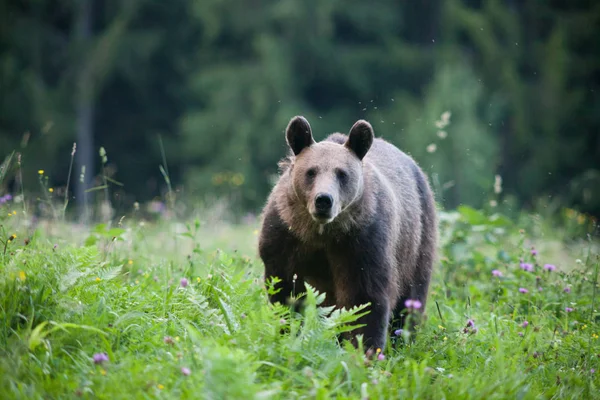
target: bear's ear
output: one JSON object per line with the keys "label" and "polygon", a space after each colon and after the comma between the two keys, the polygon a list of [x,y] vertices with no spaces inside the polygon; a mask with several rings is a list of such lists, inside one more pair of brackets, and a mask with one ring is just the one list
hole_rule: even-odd
{"label": "bear's ear", "polygon": [[286,129],[286,139],[288,144],[293,151],[294,155],[298,155],[303,149],[310,146],[315,143],[312,134],[311,128],[307,120],[301,116],[296,116],[291,119]]}
{"label": "bear's ear", "polygon": [[352,127],[349,133],[345,146],[354,152],[361,161],[365,155],[366,155],[372,144],[374,139],[374,132],[372,126],[366,120],[358,120]]}

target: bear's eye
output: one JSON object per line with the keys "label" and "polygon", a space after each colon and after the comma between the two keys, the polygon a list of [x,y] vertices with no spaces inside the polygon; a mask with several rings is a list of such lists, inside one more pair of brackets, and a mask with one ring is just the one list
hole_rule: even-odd
{"label": "bear's eye", "polygon": [[347,182],[348,178],[348,173],[345,171],[340,169],[336,169],[336,175],[338,180],[343,184],[344,184]]}
{"label": "bear's eye", "polygon": [[315,168],[310,168],[312,169],[307,170],[306,175],[306,177],[311,179],[315,177],[317,173],[317,172]]}

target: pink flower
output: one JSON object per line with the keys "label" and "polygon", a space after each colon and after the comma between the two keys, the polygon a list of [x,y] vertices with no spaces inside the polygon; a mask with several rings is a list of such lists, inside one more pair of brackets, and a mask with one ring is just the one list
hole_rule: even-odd
{"label": "pink flower", "polygon": [[377,358],[378,358],[379,361],[383,361],[385,358],[384,354],[383,353],[379,353]]}
{"label": "pink flower", "polygon": [[467,322],[467,327],[473,328],[475,325],[473,320],[471,319],[470,318]]}
{"label": "pink flower", "polygon": [[109,361],[108,355],[105,353],[97,353],[93,355],[93,362],[96,364],[101,364],[105,362]]}
{"label": "pink flower", "polygon": [[409,299],[405,301],[405,307],[411,310],[416,310],[421,308],[422,307],[422,303],[418,300],[414,299]]}
{"label": "pink flower", "polygon": [[499,277],[503,276],[502,272],[496,269],[492,270],[492,275],[495,277]]}
{"label": "pink flower", "polygon": [[187,279],[184,277],[183,279],[182,277],[180,283],[181,287],[187,287],[189,283]]}
{"label": "pink flower", "polygon": [[524,271],[531,272],[533,271],[533,265],[530,263],[520,263],[520,266]]}
{"label": "pink flower", "polygon": [[545,264],[543,268],[547,271],[551,272],[556,270],[556,266],[552,264]]}
{"label": "pink flower", "polygon": [[534,248],[532,247],[531,251],[531,255],[535,257],[538,253],[538,251]]}
{"label": "pink flower", "polygon": [[573,308],[569,307],[565,307],[565,311],[568,313],[573,312],[574,310]]}
{"label": "pink flower", "polygon": [[529,322],[525,320],[524,322],[523,320],[522,327],[525,328],[529,325]]}
{"label": "pink flower", "polygon": [[189,376],[191,374],[191,370],[190,369],[186,367],[182,367],[181,369],[181,373],[185,376]]}
{"label": "pink flower", "polygon": [[562,290],[566,293],[571,293],[571,289],[570,287],[566,287]]}
{"label": "pink flower", "polygon": [[523,288],[519,288],[519,292],[525,294],[529,292],[527,289]]}

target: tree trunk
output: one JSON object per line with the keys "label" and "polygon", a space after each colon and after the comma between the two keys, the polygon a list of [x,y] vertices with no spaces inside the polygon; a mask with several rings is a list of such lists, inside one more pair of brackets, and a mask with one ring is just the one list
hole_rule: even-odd
{"label": "tree trunk", "polygon": [[[86,59],[88,46],[92,35],[92,0],[80,0],[80,7],[78,21],[78,37],[80,46],[79,50],[82,55],[76,91],[76,131],[77,146],[75,175],[76,189],[76,201],[79,218],[83,223],[88,223],[86,191],[89,187],[94,175],[93,150],[93,127],[94,105],[92,93],[92,80]],[[85,173],[81,173],[85,167]]]}

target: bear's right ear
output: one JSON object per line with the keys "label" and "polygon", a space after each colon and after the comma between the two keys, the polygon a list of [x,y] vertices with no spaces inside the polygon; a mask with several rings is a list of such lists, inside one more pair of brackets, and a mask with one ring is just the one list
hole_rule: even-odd
{"label": "bear's right ear", "polygon": [[358,120],[352,127],[349,133],[345,146],[354,152],[359,159],[362,160],[369,150],[374,140],[374,132],[370,123],[364,120]]}
{"label": "bear's right ear", "polygon": [[307,120],[301,116],[296,116],[291,119],[286,129],[286,139],[288,144],[293,151],[294,155],[298,155],[305,148],[310,146],[315,143],[312,134],[311,128]]}

